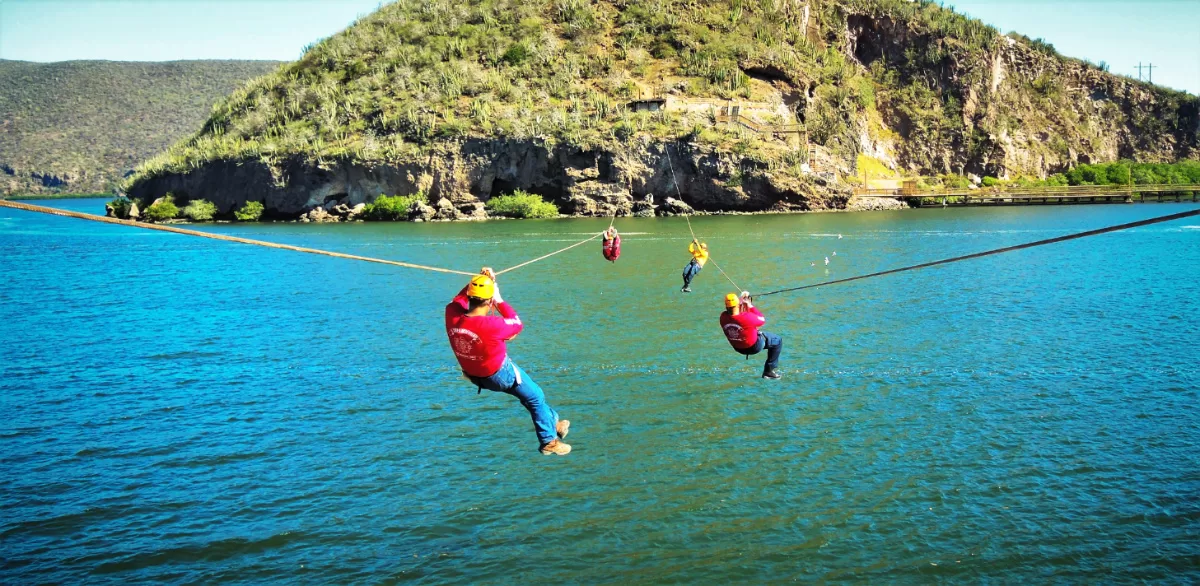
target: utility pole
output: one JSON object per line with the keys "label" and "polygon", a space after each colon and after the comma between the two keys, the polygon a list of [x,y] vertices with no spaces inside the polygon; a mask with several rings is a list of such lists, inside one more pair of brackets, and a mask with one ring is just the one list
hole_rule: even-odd
{"label": "utility pole", "polygon": [[1148,82],[1152,84],[1152,71],[1155,66],[1153,64],[1143,65],[1140,61],[1138,65],[1138,75],[1139,81],[1143,80],[1142,74],[1144,69],[1148,72]]}

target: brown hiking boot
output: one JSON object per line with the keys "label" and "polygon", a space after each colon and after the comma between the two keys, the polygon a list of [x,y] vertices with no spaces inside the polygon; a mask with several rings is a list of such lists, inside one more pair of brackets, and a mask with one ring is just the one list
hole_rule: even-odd
{"label": "brown hiking boot", "polygon": [[564,439],[568,433],[570,424],[569,420],[559,420],[556,425],[556,430],[558,438]]}
{"label": "brown hiking boot", "polygon": [[545,455],[567,455],[571,450],[571,446],[561,441],[556,439],[547,444],[543,445],[540,449],[540,452]]}

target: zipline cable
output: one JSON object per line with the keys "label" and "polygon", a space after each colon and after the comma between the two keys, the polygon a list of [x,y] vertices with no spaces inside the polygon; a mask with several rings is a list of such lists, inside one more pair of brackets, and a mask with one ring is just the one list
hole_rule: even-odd
{"label": "zipline cable", "polygon": [[591,241],[603,235],[605,232],[600,232],[586,239],[545,255],[533,259],[503,270],[496,272],[496,276],[509,272],[569,250]]}
{"label": "zipline cable", "polygon": [[[669,146],[665,146],[664,151],[667,155],[673,186],[674,186],[681,203],[683,203],[681,192],[678,183],[673,167],[672,159],[669,153]],[[684,216],[693,239],[693,240],[698,242],[698,239],[690,223],[689,215],[685,211]]]}
{"label": "zipline cable", "polygon": [[[182,228],[166,225],[145,223],[102,216],[4,200],[0,200],[0,206],[15,209],[131,227],[148,229],[218,240],[334,257],[451,274],[474,276],[478,273],[429,266],[412,263],[354,255],[244,238]],[[589,238],[556,251],[525,262],[496,273],[498,275],[532,264],[593,240],[603,234],[603,231]]]}
{"label": "zipline cable", "polygon": [[797,287],[787,288],[756,295],[754,297],[763,297],[783,293],[809,289],[920,269],[1008,252],[1062,242],[1071,240],[1171,221],[1200,215],[1200,209],[1123,224],[1042,240],[956,257],[872,273]]}
{"label": "zipline cable", "polygon": [[733,286],[739,292],[743,290],[740,286],[738,286],[726,272],[721,269],[720,265],[716,263],[716,261],[710,257],[709,260],[717,269]]}
{"label": "zipline cable", "polygon": [[175,227],[167,225],[151,224],[71,211],[4,200],[0,200],[0,206],[21,210],[125,226],[155,230],[218,240],[334,257],[444,273],[471,276],[478,274],[469,272],[404,262],[327,251],[206,232]]}
{"label": "zipline cable", "polygon": [[609,229],[611,229],[615,223],[615,219],[618,213],[615,210],[610,220],[609,228],[593,236],[581,241],[556,251],[495,273],[497,276],[533,263],[566,251],[591,241],[598,237],[605,235]]}

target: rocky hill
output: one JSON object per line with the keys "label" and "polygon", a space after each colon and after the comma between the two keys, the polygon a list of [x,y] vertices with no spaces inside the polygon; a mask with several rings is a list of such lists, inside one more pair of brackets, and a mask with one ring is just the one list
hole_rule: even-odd
{"label": "rocky hill", "polygon": [[197,134],[142,165],[127,184],[130,196],[148,201],[172,192],[177,199],[208,198],[226,213],[249,200],[264,202],[268,216],[292,217],[318,207],[352,206],[385,195],[428,194],[443,216],[476,215],[487,198],[519,189],[542,195],[570,214],[601,214],[632,210],[636,202],[682,193],[687,203],[704,210],[820,209],[846,207],[850,190],[842,180],[865,157],[878,165],[911,173],[1043,177],[1081,162],[1117,160],[1168,161],[1200,157],[1200,102],[1194,97],[1107,73],[1103,67],[1060,56],[1047,44],[999,31],[930,2],[899,0],[577,0],[399,0],[309,49],[301,59],[242,88],[216,106]]}
{"label": "rocky hill", "polygon": [[0,194],[69,192],[74,193],[111,192],[134,166],[195,132],[211,112],[212,105],[250,79],[273,71],[281,63],[257,61],[189,61],[158,63],[91,61],[40,63],[0,60]]}

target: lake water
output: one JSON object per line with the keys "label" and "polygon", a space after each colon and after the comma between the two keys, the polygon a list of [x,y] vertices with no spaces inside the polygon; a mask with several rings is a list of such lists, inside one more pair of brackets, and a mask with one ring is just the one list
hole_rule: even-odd
{"label": "lake water", "polygon": [[[710,263],[687,296],[678,292],[689,230],[682,219],[617,219],[626,237],[618,264],[603,262],[597,241],[501,277],[504,293],[527,323],[509,353],[542,385],[555,408],[572,422],[569,457],[540,456],[527,414],[513,398],[475,389],[459,373],[442,329],[442,308],[466,278],[0,209],[0,583],[162,581],[213,583],[547,582],[558,583],[861,581],[920,584],[936,581],[1189,582],[1200,580],[1200,423],[1200,220],[1186,220],[897,275],[765,298],[766,329],[785,336],[781,381],[760,380],[761,356],[747,361],[728,347],[716,322],[729,286]],[[1191,209],[1187,204],[1145,204],[695,218],[692,224],[733,279],[751,291],[800,285]],[[466,270],[510,266],[584,238],[608,225],[605,219],[465,224],[219,225],[202,230]],[[102,199],[49,204],[102,212]]]}

